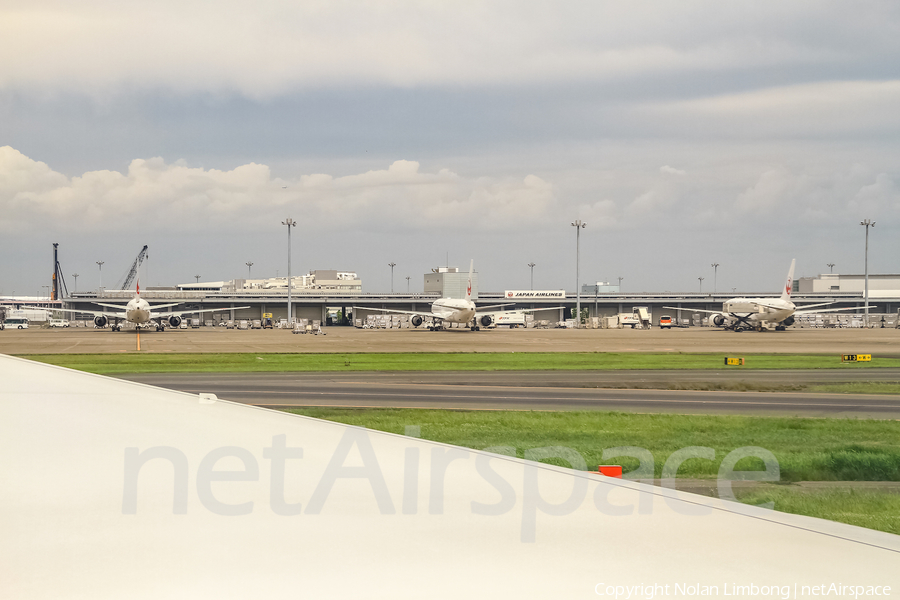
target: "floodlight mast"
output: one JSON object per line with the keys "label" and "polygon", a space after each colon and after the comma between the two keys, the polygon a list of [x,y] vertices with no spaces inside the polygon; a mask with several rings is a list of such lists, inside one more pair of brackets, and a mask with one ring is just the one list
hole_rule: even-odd
{"label": "floodlight mast", "polygon": [[875,222],[868,219],[866,219],[860,222],[860,225],[865,226],[866,230],[865,245],[865,311],[864,324],[867,329],[869,325],[869,287],[868,264],[868,248],[869,228],[875,226]]}
{"label": "floodlight mast", "polygon": [[576,304],[576,327],[580,327],[581,323],[580,296],[580,275],[579,271],[580,265],[580,230],[586,227],[586,224],[580,220],[576,220],[570,224],[576,228],[576,295],[577,299]]}
{"label": "floodlight mast", "polygon": [[288,236],[288,273],[287,277],[288,297],[288,323],[293,325],[292,312],[292,302],[291,291],[292,287],[291,268],[291,229],[296,226],[296,222],[292,218],[288,217],[282,224],[287,226]]}

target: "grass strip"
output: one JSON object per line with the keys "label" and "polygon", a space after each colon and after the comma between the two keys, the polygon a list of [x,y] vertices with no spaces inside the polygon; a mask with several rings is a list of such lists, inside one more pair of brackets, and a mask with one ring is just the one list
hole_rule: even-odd
{"label": "grass strip", "polygon": [[[625,473],[639,466],[636,458],[603,458],[604,449],[634,445],[652,452],[655,477],[659,478],[666,460],[674,451],[690,446],[709,446],[715,451],[715,460],[689,459],[679,468],[678,477],[714,479],[723,458],[731,451],[744,446],[758,446],[773,452],[779,463],[782,482],[809,481],[900,481],[900,423],[893,421],[720,416],[642,415],[607,412],[449,411],[445,410],[290,408],[288,412],[395,433],[405,434],[406,426],[419,426],[422,438],[477,449],[495,446],[514,446],[520,458],[526,449],[561,445],[579,451],[592,471],[599,464],[621,464]],[[832,520],[900,535],[900,495],[866,490],[804,490],[775,484],[768,489],[736,493],[739,500],[754,505],[772,501],[776,510]],[[734,466],[738,470],[763,470],[762,461],[745,457]],[[569,467],[564,461],[550,459],[544,462]]]}
{"label": "grass strip", "polygon": [[[705,446],[715,450],[715,460],[691,459],[684,462],[678,472],[679,477],[716,478],[721,460],[731,451],[746,446],[757,446],[771,451],[779,462],[782,482],[809,481],[900,481],[900,422],[883,420],[837,419],[808,419],[765,417],[646,414],[607,412],[465,411],[401,409],[290,408],[285,411],[378,430],[403,434],[407,425],[420,426],[422,438],[477,449],[495,446],[514,446],[520,458],[526,449],[550,446],[562,446],[574,449],[582,455],[591,470],[599,464],[621,464],[626,472],[638,467],[637,458],[603,458],[604,449],[623,446],[635,446],[649,450],[653,456],[655,477],[661,477],[663,465],[674,451],[691,446]],[[763,469],[762,462],[749,457],[736,465],[739,470]]]}
{"label": "grass strip", "polygon": [[[191,353],[101,354],[30,354],[21,357],[41,362],[99,374],[174,372],[281,372],[304,371],[440,371],[455,370],[478,371],[519,370],[660,370],[723,369],[724,354],[698,353],[560,353],[473,353],[226,353],[204,354]],[[900,367],[900,358],[873,358],[872,363],[840,363],[840,356],[791,354],[745,355],[746,365],[729,369],[860,369],[884,367]]]}
{"label": "grass strip", "polygon": [[848,383],[830,384],[817,384],[806,386],[807,391],[814,392],[855,394],[900,394],[900,383],[884,382],[846,382]]}
{"label": "grass strip", "polygon": [[742,502],[755,505],[763,503],[774,502],[774,508],[779,511],[831,520],[900,535],[900,494],[849,489],[821,491],[800,490],[784,487],[777,487],[772,489],[749,492],[737,492],[735,497]]}

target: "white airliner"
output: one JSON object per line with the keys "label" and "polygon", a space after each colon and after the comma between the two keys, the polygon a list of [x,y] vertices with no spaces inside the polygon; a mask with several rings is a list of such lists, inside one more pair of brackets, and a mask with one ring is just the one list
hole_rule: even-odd
{"label": "white airliner", "polygon": [[792,259],[785,286],[779,298],[733,298],[723,302],[723,311],[714,311],[673,307],[663,307],[667,309],[707,313],[713,315],[711,319],[716,326],[735,331],[740,331],[754,329],[758,331],[775,329],[782,330],[794,323],[796,315],[847,310],[859,310],[855,307],[808,310],[812,308],[834,304],[832,302],[802,306],[799,311],[791,300],[791,296],[796,259]]}
{"label": "white airliner", "polygon": [[186,310],[168,311],[160,313],[154,311],[163,308],[167,308],[184,303],[180,302],[158,305],[151,305],[140,296],[139,282],[136,287],[136,294],[125,306],[96,302],[92,304],[118,310],[117,312],[65,309],[52,309],[65,312],[78,313],[85,313],[94,315],[93,321],[96,327],[104,328],[112,321],[112,331],[120,331],[121,327],[118,323],[123,320],[134,324],[138,328],[149,328],[153,327],[160,332],[167,325],[178,328],[182,321],[181,315],[186,313],[190,314],[226,310],[235,310],[247,308],[247,306],[196,310]]}
{"label": "white airliner", "polygon": [[[472,281],[474,265],[474,260],[471,260],[467,283],[465,299],[440,298],[433,303],[430,312],[376,309],[385,312],[412,315],[410,322],[416,327],[420,326],[426,319],[432,319],[432,324],[427,329],[436,331],[444,329],[444,323],[455,323],[467,325],[471,331],[479,331],[481,326],[488,326],[494,321],[490,314],[478,314],[474,303],[471,299]],[[511,305],[511,303],[481,307],[481,310]],[[354,307],[354,310],[374,310],[366,307]]]}

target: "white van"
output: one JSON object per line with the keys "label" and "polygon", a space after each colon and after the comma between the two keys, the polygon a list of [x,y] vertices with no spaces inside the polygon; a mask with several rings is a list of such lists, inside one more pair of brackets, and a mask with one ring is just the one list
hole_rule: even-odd
{"label": "white van", "polygon": [[50,319],[49,324],[50,327],[62,327],[67,328],[70,326],[70,322],[65,319]]}
{"label": "white van", "polygon": [[12,317],[6,319],[4,323],[6,328],[17,329],[26,329],[29,327],[28,320],[23,317]]}

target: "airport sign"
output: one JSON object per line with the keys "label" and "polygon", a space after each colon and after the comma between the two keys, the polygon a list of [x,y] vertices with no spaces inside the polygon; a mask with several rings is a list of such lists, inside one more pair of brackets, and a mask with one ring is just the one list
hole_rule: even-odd
{"label": "airport sign", "polygon": [[540,299],[545,298],[562,299],[566,298],[564,290],[536,291],[535,290],[523,291],[511,290],[513,291],[506,291],[504,296],[508,299]]}

